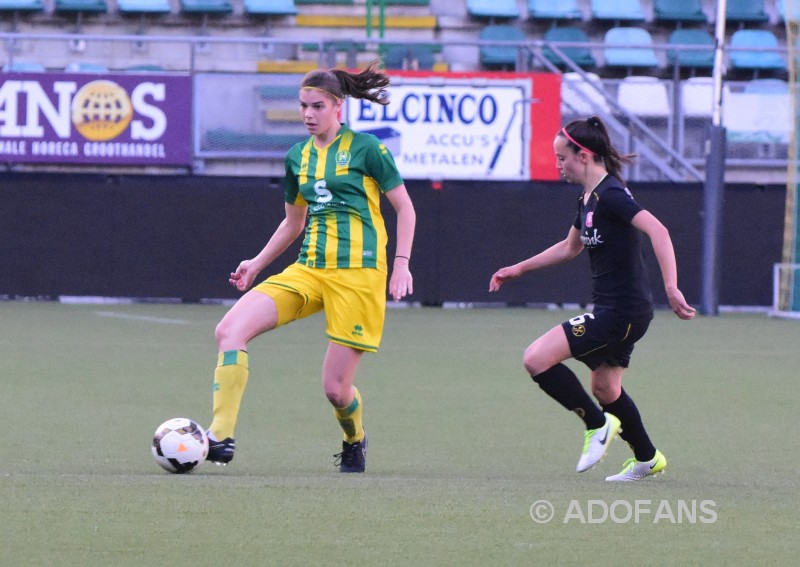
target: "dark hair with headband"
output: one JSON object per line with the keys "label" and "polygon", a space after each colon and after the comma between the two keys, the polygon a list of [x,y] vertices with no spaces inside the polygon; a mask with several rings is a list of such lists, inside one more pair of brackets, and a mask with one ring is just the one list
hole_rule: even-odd
{"label": "dark hair with headband", "polygon": [[573,120],[556,134],[567,138],[567,145],[576,153],[585,150],[590,154],[595,162],[604,164],[608,173],[624,184],[621,174],[622,166],[631,163],[636,154],[620,154],[613,146],[610,140],[606,126],[598,116],[592,116],[585,120]]}
{"label": "dark hair with headband", "polygon": [[367,68],[357,73],[351,73],[341,69],[320,69],[309,72],[301,83],[301,88],[308,88],[321,90],[335,99],[340,100],[347,96],[360,99],[365,99],[386,106],[389,102],[387,87],[390,83],[389,77],[379,70],[379,61],[375,60]]}

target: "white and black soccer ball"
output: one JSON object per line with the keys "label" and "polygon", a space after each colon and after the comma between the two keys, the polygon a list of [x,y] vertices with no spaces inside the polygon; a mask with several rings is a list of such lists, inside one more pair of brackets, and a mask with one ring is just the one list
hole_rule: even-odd
{"label": "white and black soccer ball", "polygon": [[187,418],[174,418],[165,422],[158,427],[153,438],[152,447],[152,453],[157,463],[164,469],[171,473],[182,474],[191,472],[203,464],[208,454],[209,444],[206,432],[197,422]]}

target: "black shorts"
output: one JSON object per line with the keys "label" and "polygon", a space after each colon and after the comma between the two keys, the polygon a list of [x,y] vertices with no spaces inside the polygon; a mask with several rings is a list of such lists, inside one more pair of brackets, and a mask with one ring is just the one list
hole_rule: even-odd
{"label": "black shorts", "polygon": [[652,313],[634,316],[622,315],[614,311],[598,308],[594,312],[577,316],[561,324],[565,331],[572,356],[593,370],[604,364],[612,366],[627,368],[634,345],[646,332],[653,317]]}

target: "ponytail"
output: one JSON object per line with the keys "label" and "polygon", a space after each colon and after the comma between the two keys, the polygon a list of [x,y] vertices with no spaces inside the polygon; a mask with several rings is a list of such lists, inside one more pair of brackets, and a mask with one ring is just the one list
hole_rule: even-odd
{"label": "ponytail", "polygon": [[608,173],[624,184],[621,174],[623,165],[631,164],[636,154],[621,154],[612,144],[606,126],[599,117],[594,115],[585,120],[575,120],[566,125],[559,134],[567,138],[568,145],[576,153],[583,149],[591,153],[595,162],[604,164]]}
{"label": "ponytail", "polygon": [[341,69],[319,70],[311,71],[306,75],[301,83],[301,88],[312,88],[322,90],[335,99],[340,100],[347,96],[360,99],[365,99],[383,105],[389,104],[389,97],[387,89],[390,83],[389,77],[379,69],[379,61],[375,60],[367,68],[357,73],[351,73]]}

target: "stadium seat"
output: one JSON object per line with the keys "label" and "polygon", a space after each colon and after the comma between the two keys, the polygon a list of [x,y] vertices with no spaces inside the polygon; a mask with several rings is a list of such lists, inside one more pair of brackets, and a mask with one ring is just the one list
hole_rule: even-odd
{"label": "stadium seat", "polygon": [[[793,6],[794,10],[788,14],[788,21],[795,22],[800,21],[800,3],[794,1]],[[778,12],[782,22],[787,22],[786,0],[778,0]]]}
{"label": "stadium seat", "polygon": [[604,34],[604,43],[608,47],[604,48],[605,65],[609,67],[632,68],[658,67],[658,59],[654,50],[652,37],[648,31],[642,28],[632,27],[613,27]]}
{"label": "stadium seat", "polygon": [[[589,39],[584,30],[580,28],[572,27],[553,27],[546,31],[543,37],[544,41],[548,42],[589,43]],[[588,47],[575,46],[556,46],[559,50],[573,62],[580,67],[593,67],[597,64]],[[543,53],[544,57],[558,67],[567,66],[560,56],[548,48],[544,48]]]}
{"label": "stadium seat", "polygon": [[[346,40],[322,40],[323,51],[331,48],[337,51],[344,51],[355,50],[358,52],[362,52],[366,50],[366,44],[362,42],[357,42],[345,39]],[[312,43],[306,43],[302,46],[305,51],[319,51],[320,44],[316,42]]]}
{"label": "stadium seat", "polygon": [[107,12],[107,5],[105,0],[55,0],[55,13],[103,13]]}
{"label": "stadium seat", "polygon": [[662,21],[686,23],[706,23],[708,19],[702,7],[702,0],[654,0],[654,20],[658,21]]}
{"label": "stadium seat", "polygon": [[407,46],[403,45],[387,45],[383,57],[383,61],[386,68],[389,69],[400,70],[409,68],[410,58],[409,52]]}
{"label": "stadium seat", "polygon": [[698,69],[709,69],[713,68],[714,62],[714,52],[715,40],[705,29],[691,29],[681,28],[673,31],[670,35],[667,43],[671,45],[682,46],[686,45],[709,46],[708,50],[682,49],[676,48],[667,50],[667,60],[672,65],[678,65],[683,68]]}
{"label": "stadium seat", "polygon": [[764,23],[768,22],[769,18],[765,10],[765,4],[764,0],[728,0],[726,7],[726,17],[728,22],[747,23]]}
{"label": "stadium seat", "polygon": [[181,12],[188,14],[213,15],[224,15],[229,14],[234,10],[229,0],[180,0]]}
{"label": "stadium seat", "polygon": [[639,117],[648,117],[665,118],[671,114],[671,107],[666,85],[659,78],[643,76],[624,77],[618,86],[617,101],[624,109]]}
{"label": "stadium seat", "polygon": [[294,0],[243,0],[243,8],[245,13],[250,15],[267,16],[281,16],[296,15],[297,11]]}
{"label": "stadium seat", "polygon": [[577,0],[559,0],[557,3],[552,0],[528,0],[528,11],[530,19],[563,20],[579,20],[583,17],[578,7]]}
{"label": "stadium seat", "polygon": [[245,133],[223,128],[206,131],[202,144],[202,150],[229,151],[236,151],[275,152],[285,153],[297,142],[307,139],[307,134],[273,134]]}
{"label": "stadium seat", "polygon": [[681,84],[681,106],[684,117],[689,118],[710,118],[713,111],[713,77],[693,77],[685,80]]}
{"label": "stadium seat", "polygon": [[516,0],[467,0],[467,10],[469,15],[476,18],[519,18],[520,14]]}
{"label": "stadium seat", "polygon": [[643,22],[645,19],[640,0],[591,0],[591,13],[593,18],[599,20],[624,21],[630,21]]}
{"label": "stadium seat", "polygon": [[[482,66],[491,69],[502,68],[512,70],[515,68],[518,60],[519,48],[511,46],[481,46],[479,59]],[[522,30],[511,25],[503,24],[489,24],[482,29],[479,36],[481,40],[516,41],[525,41],[525,36]]]}
{"label": "stadium seat", "polygon": [[23,61],[15,61],[11,63],[5,63],[2,67],[2,71],[7,72],[45,72],[46,70],[45,66],[41,63],[37,62]]}
{"label": "stadium seat", "polygon": [[743,48],[779,48],[778,38],[771,31],[756,29],[740,29],[733,33],[730,40],[729,60],[732,69],[745,70],[766,70],[781,71],[786,70],[786,62],[778,51],[736,50]]}
{"label": "stadium seat", "polygon": [[172,11],[168,0],[117,0],[117,5],[120,13],[124,15],[135,14],[168,14]]}
{"label": "stadium seat", "polygon": [[19,13],[23,12],[30,13],[41,12],[45,9],[42,0],[0,0],[0,12]]}
{"label": "stadium seat", "polygon": [[599,76],[593,73],[586,73],[587,81],[578,73],[567,72],[562,75],[562,116],[589,116],[595,114],[607,114],[611,111],[608,102],[603,95],[604,89],[603,83]]}
{"label": "stadium seat", "polygon": [[722,108],[723,116],[723,122],[727,130],[727,138],[729,142],[749,144],[786,144],[791,138],[794,122],[792,114],[789,93],[767,93],[729,92],[724,98],[724,103]]}
{"label": "stadium seat", "polygon": [[768,78],[762,79],[753,79],[745,83],[743,92],[753,94],[780,94],[789,95],[789,86],[788,82],[780,79]]}
{"label": "stadium seat", "polygon": [[[359,9],[346,14],[300,13],[295,17],[295,26],[300,27],[327,28],[357,28],[359,36],[363,33],[367,20],[366,13]],[[432,14],[417,15],[405,13],[398,15],[386,15],[384,19],[384,28],[389,29],[421,29],[434,31],[438,25],[437,16]],[[379,15],[373,9],[372,18],[373,27],[377,27],[379,23]]]}
{"label": "stadium seat", "polygon": [[163,67],[153,64],[139,64],[135,65],[131,65],[124,68],[124,72],[143,73],[158,72],[162,72],[166,71]]}
{"label": "stadium seat", "polygon": [[411,70],[432,70],[435,62],[434,52],[437,50],[437,46],[414,45],[400,44],[388,44],[386,48],[383,58],[386,69]]}
{"label": "stadium seat", "polygon": [[104,65],[95,63],[83,62],[71,62],[65,66],[64,70],[65,72],[82,73],[103,73],[108,72],[108,68]]}

